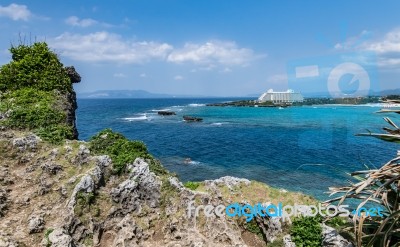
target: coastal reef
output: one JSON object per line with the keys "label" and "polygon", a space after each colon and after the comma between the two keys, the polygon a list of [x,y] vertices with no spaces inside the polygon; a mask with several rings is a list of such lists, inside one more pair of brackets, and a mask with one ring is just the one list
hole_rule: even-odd
{"label": "coastal reef", "polygon": [[12,61],[0,68],[0,247],[35,246],[71,247],[92,246],[100,247],[163,246],[285,246],[353,246],[350,241],[344,238],[334,227],[337,222],[332,224],[319,218],[309,218],[255,217],[247,222],[245,217],[219,217],[213,214],[207,218],[203,212],[196,217],[188,217],[188,205],[192,202],[196,205],[226,205],[237,203],[241,205],[259,203],[265,205],[281,202],[287,204],[306,204],[317,203],[316,199],[303,194],[270,187],[264,183],[226,176],[216,180],[182,183],[177,176],[164,168],[160,162],[149,153],[144,143],[126,138],[110,129],[103,130],[86,142],[78,140],[78,134],[75,123],[76,98],[72,84],[80,81],[81,77],[73,67],[65,67],[43,41],[29,45],[21,45],[11,48]]}

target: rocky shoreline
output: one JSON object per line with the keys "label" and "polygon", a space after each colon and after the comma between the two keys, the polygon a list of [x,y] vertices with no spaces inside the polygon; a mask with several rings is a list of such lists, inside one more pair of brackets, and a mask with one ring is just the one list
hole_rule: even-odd
{"label": "rocky shoreline", "polygon": [[[188,201],[196,201],[203,205],[231,203],[241,198],[240,203],[250,202],[251,198],[246,198],[243,190],[259,190],[267,194],[268,187],[257,182],[231,177],[203,181],[199,190],[188,189],[173,175],[161,177],[150,171],[148,161],[138,158],[126,168],[131,172],[121,176],[113,175],[111,169],[113,161],[107,156],[93,156],[88,148],[88,143],[79,141],[66,141],[63,145],[55,146],[49,145],[33,134],[3,129],[0,133],[0,140],[2,155],[1,169],[0,212],[1,221],[0,226],[3,230],[0,237],[0,246],[156,246],[264,246],[265,242],[281,241],[286,246],[295,246],[290,239],[290,235],[284,233],[288,223],[279,218],[260,218],[258,222],[262,230],[262,237],[247,230],[242,221],[232,218],[218,217],[189,219],[186,215]],[[345,241],[331,228],[324,225],[324,234],[326,241]],[[300,194],[279,190],[282,196],[300,196]],[[349,245],[323,245],[327,246],[351,246]]]}
{"label": "rocky shoreline", "polygon": [[[32,53],[45,51],[58,68],[50,73],[37,73],[36,68],[28,57],[25,64],[32,75],[18,74],[21,78],[13,78],[14,74],[9,74],[13,81],[2,81],[0,75],[0,86],[5,87],[0,96],[0,119],[0,247],[40,246],[45,247],[94,247],[171,246],[221,247],[228,246],[281,246],[296,247],[291,230],[291,221],[280,217],[258,217],[247,223],[243,217],[219,217],[215,215],[189,218],[187,214],[188,204],[194,201],[198,206],[258,203],[265,205],[281,202],[289,204],[297,203],[306,205],[318,202],[313,198],[304,194],[272,188],[265,184],[240,178],[228,177],[200,182],[192,182],[189,186],[180,182],[177,176],[169,172],[153,157],[148,153],[145,145],[139,141],[130,141],[122,135],[111,130],[102,131],[89,142],[79,141],[75,123],[76,97],[71,84],[81,80],[73,67],[63,67],[55,54],[49,51],[45,43],[36,43],[30,47],[24,47],[20,49],[32,49]],[[317,222],[315,226],[320,232],[316,237],[326,246],[353,246],[333,228]],[[25,86],[19,82],[30,76],[38,76],[42,84]],[[39,76],[48,75],[58,79],[52,84],[46,79]],[[4,66],[15,66],[14,62]],[[32,99],[32,93],[38,96]]]}

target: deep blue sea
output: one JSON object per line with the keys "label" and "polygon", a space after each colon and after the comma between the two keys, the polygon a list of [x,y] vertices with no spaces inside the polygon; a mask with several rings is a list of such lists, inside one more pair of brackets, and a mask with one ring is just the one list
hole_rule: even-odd
{"label": "deep blue sea", "polygon": [[[87,140],[103,128],[109,128],[122,133],[129,138],[144,141],[152,154],[163,162],[165,167],[178,174],[182,181],[197,181],[229,175],[261,181],[273,186],[302,192],[313,195],[321,199],[326,199],[329,186],[347,185],[348,172],[381,166],[385,162],[395,156],[398,145],[367,137],[356,137],[355,133],[370,131],[381,132],[381,127],[388,125],[382,118],[388,116],[399,123],[400,116],[395,114],[384,115],[375,113],[381,107],[377,105],[355,106],[342,106],[334,105],[281,108],[217,107],[206,107],[205,103],[224,102],[232,99],[208,99],[79,99],[77,117],[80,139]],[[205,120],[200,123],[188,123],[183,121],[182,115],[200,116]],[[177,112],[176,116],[157,116],[157,110],[169,110]],[[187,158],[191,158],[190,164],[184,164]]]}

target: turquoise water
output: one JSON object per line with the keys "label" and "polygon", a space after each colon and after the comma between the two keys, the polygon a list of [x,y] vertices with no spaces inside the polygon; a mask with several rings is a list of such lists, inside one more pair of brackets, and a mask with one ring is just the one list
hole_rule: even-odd
{"label": "turquoise water", "polygon": [[[284,108],[208,107],[203,104],[230,100],[228,99],[109,99],[105,100],[91,99],[80,99],[78,103],[78,127],[81,139],[87,139],[103,128],[109,128],[122,133],[131,139],[138,139],[144,141],[152,154],[159,158],[168,169],[178,174],[182,181],[212,179],[228,175],[258,180],[277,187],[304,192],[322,199],[327,198],[326,192],[330,186],[346,185],[347,173],[368,167],[380,166],[394,156],[399,146],[371,138],[353,136],[357,133],[364,132],[368,129],[377,132],[386,124],[382,118],[387,115],[397,122],[400,116],[375,114],[380,106],[316,106]],[[200,123],[188,123],[181,120],[183,115],[199,116],[205,119]],[[157,116],[157,110],[171,110],[177,112],[176,116]],[[193,161],[185,165],[185,158],[189,158]]]}

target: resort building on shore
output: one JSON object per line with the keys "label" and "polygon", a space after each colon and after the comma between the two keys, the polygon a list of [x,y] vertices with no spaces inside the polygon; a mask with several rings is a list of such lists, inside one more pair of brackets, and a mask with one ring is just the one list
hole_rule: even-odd
{"label": "resort building on shore", "polygon": [[304,99],[301,93],[295,92],[294,91],[290,89],[284,92],[275,92],[271,89],[268,90],[268,91],[264,93],[259,97],[257,101],[260,103],[268,101],[270,101],[276,104],[280,104],[284,103],[285,104],[297,102],[303,102]]}

